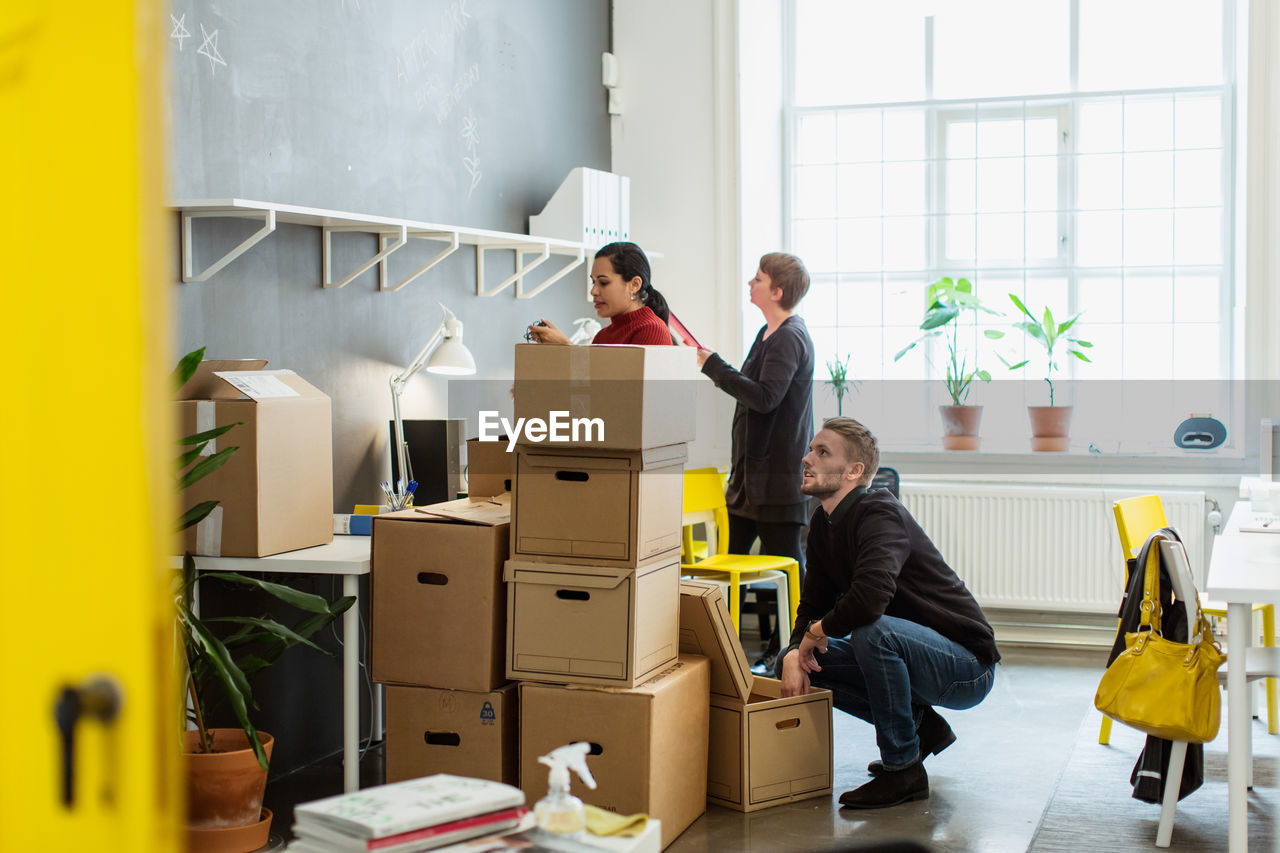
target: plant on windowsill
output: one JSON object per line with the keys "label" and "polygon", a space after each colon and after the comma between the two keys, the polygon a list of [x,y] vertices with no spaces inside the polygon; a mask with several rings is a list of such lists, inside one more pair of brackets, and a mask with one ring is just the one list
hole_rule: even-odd
{"label": "plant on windowsill", "polygon": [[847,355],[842,360],[837,353],[833,359],[828,360],[826,364],[829,374],[828,384],[837,401],[837,416],[843,417],[843,397],[858,384],[854,381],[848,378],[848,363],[851,356]]}
{"label": "plant on windowsill", "polygon": [[[196,572],[194,555],[186,553],[175,591],[176,619],[185,673],[188,723],[195,726],[184,732],[184,758],[187,766],[188,840],[190,850],[254,850],[268,843],[271,815],[261,807],[273,737],[257,729],[250,718],[250,710],[256,708],[249,680],[276,661],[287,648],[303,644],[332,655],[308,639],[348,609],[356,599],[347,595],[331,603],[319,596],[233,572]],[[197,584],[212,579],[259,589],[305,613],[296,624],[287,626],[266,615],[202,618],[196,610]],[[178,459],[182,490],[224,466],[239,448],[231,446],[206,455],[210,443],[240,424],[236,422],[181,438],[179,444],[188,448]],[[185,510],[179,522],[179,532],[202,522],[220,502],[208,499]],[[178,388],[189,381],[203,358],[203,347],[183,357],[174,373]],[[242,728],[212,728],[207,725],[208,714],[223,704],[228,705]],[[215,632],[213,624],[230,627],[231,632]]]}
{"label": "plant on windowsill", "polygon": [[[945,368],[944,383],[952,404],[939,406],[944,432],[941,445],[948,450],[977,450],[979,446],[979,429],[983,407],[966,404],[973,380],[989,382],[991,378],[988,371],[980,369],[975,362],[971,365],[960,350],[958,318],[962,312],[983,313],[1000,316],[998,312],[983,305],[975,294],[969,279],[944,277],[929,285],[926,297],[926,309],[920,329],[925,333],[895,354],[895,362],[920,343],[930,338],[942,337],[947,347],[948,357]],[[989,339],[1000,339],[1005,333],[995,329],[986,329],[983,335]]]}
{"label": "plant on windowsill", "polygon": [[[1060,343],[1064,345],[1068,354],[1084,362],[1092,362],[1080,349],[1092,348],[1092,343],[1067,334],[1082,314],[1078,313],[1073,317],[1060,323],[1056,322],[1049,307],[1045,307],[1041,318],[1037,319],[1017,296],[1010,292],[1009,297],[1025,319],[1013,324],[1046,350],[1047,368],[1044,379],[1048,386],[1048,406],[1027,406],[1032,426],[1031,448],[1036,451],[1066,451],[1069,447],[1069,429],[1073,408],[1069,405],[1055,405],[1053,380],[1055,371],[1060,369],[1054,350]],[[1006,364],[1010,370],[1020,369],[1029,363],[1030,358],[1014,364]]]}

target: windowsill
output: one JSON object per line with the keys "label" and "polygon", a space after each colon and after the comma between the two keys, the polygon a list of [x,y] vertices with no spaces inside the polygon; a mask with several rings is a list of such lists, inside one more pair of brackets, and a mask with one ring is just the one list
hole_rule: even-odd
{"label": "windowsill", "polygon": [[1211,449],[1188,449],[1166,446],[1113,442],[1072,443],[1067,451],[1031,451],[1011,444],[999,447],[983,447],[976,451],[946,450],[938,443],[902,443],[880,442],[881,455],[917,457],[933,456],[957,459],[998,458],[1003,461],[1029,461],[1048,462],[1058,459],[1165,459],[1202,460],[1206,462],[1239,462],[1245,459],[1245,453],[1239,448],[1227,446]]}

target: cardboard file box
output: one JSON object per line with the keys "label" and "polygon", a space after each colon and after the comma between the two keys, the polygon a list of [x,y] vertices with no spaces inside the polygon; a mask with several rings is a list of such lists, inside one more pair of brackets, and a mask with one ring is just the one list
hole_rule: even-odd
{"label": "cardboard file box", "polygon": [[619,689],[582,685],[550,685],[525,682],[520,684],[521,784],[529,803],[535,802],[547,793],[547,768],[536,759],[563,744],[582,741],[593,744],[587,763],[600,786],[592,791],[573,775],[571,792],[585,802],[623,815],[643,812],[662,821],[662,844],[664,848],[705,811],[709,667],[705,658],[681,655],[678,662],[634,689]]}
{"label": "cardboard file box", "polygon": [[506,492],[512,491],[515,466],[515,452],[507,453],[508,441],[504,435],[497,441],[482,441],[477,438],[470,439],[466,442],[467,452],[467,464],[466,473],[468,488],[468,496],[473,498],[494,496]]}
{"label": "cardboard file box", "polygon": [[202,502],[215,499],[220,504],[203,521],[183,533],[183,550],[197,555],[258,557],[329,543],[333,536],[331,407],[329,397],[289,370],[263,370],[264,360],[247,361],[204,361],[179,393],[180,435],[186,436],[233,424],[240,424],[208,443],[206,456],[232,446],[239,448],[223,466],[182,491],[181,500],[184,511]]}
{"label": "cardboard file box", "polygon": [[371,670],[374,682],[486,692],[504,684],[506,593],[501,570],[509,547],[509,511],[505,503],[471,502],[465,499],[376,516],[373,524],[371,580],[372,595]]}
{"label": "cardboard file box", "polygon": [[581,682],[630,687],[640,683],[675,660],[678,647],[679,551],[671,551],[633,569],[552,564],[508,560],[504,573],[507,583],[507,677],[563,683]]}
{"label": "cardboard file box", "polygon": [[386,732],[385,770],[387,783],[439,773],[487,779],[516,785],[518,781],[517,726],[517,685],[510,684],[498,690],[484,693],[412,687],[389,686],[385,694]]}
{"label": "cardboard file box", "polygon": [[[603,430],[580,430],[576,441],[570,432],[568,443],[557,445],[632,450],[689,442],[695,439],[695,390],[700,377],[692,347],[611,345],[559,346],[520,343],[515,349],[514,416],[551,423],[552,412],[562,412],[567,419],[598,419]],[[523,430],[517,441],[533,444]]]}
{"label": "cardboard file box", "polygon": [[711,662],[710,721],[707,800],[745,813],[801,799],[831,795],[833,782],[832,692],[811,687],[807,695],[783,698],[780,680],[752,676],[718,587],[685,581],[681,585],[681,653],[707,654]]}
{"label": "cardboard file box", "polygon": [[680,546],[685,445],[681,444],[633,452],[597,452],[520,448],[516,452],[517,474],[513,496],[513,558],[584,565],[635,566],[645,560]]}

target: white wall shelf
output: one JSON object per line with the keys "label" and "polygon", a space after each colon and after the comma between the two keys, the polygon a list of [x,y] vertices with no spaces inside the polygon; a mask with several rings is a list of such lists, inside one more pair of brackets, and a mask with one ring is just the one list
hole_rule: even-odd
{"label": "white wall shelf", "polygon": [[[476,247],[476,295],[493,296],[513,286],[516,298],[531,298],[585,263],[587,253],[596,248],[581,242],[328,210],[276,203],[231,198],[176,201],[173,206],[181,215],[182,280],[189,283],[206,281],[274,231],[278,222],[322,228],[322,288],[340,289],[377,264],[379,290],[398,291],[466,244]],[[192,220],[205,218],[233,218],[261,221],[263,226],[202,270],[193,270],[194,240]],[[336,281],[332,263],[332,234],[353,232],[378,235],[378,251],[354,270]],[[389,282],[386,259],[411,239],[433,240],[449,244],[428,262],[398,282]],[[515,272],[491,288],[485,285],[485,253],[494,250],[515,251]],[[524,276],[554,255],[568,258],[566,264],[529,290],[524,287]]]}

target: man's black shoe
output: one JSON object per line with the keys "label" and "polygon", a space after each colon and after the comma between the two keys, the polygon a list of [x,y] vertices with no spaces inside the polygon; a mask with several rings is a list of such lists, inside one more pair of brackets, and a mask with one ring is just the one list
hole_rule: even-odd
{"label": "man's black shoe", "polygon": [[874,779],[853,790],[842,793],[838,800],[842,807],[857,809],[871,809],[889,807],[912,801],[927,799],[929,795],[928,777],[921,761],[915,763],[901,770],[895,771],[882,770]]}
{"label": "man's black shoe", "polygon": [[752,673],[769,677],[773,677],[778,650],[774,650],[765,652],[750,668]]}
{"label": "man's black shoe", "polygon": [[[920,743],[920,761],[932,754],[936,755],[955,742],[956,737],[949,725],[931,706],[917,706],[915,712],[916,730]],[[868,763],[868,771],[873,777],[883,773],[883,763],[878,759]]]}

